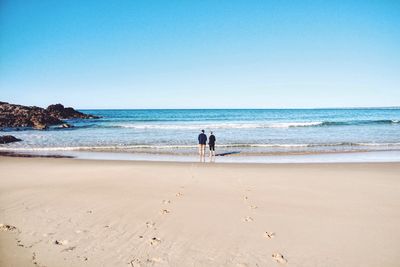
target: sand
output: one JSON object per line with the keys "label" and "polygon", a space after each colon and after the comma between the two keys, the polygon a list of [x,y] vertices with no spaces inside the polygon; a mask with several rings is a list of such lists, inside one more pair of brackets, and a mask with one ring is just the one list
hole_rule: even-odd
{"label": "sand", "polygon": [[400,266],[400,163],[351,164],[210,164],[104,161],[64,159],[12,158],[0,157],[0,266],[216,266]]}

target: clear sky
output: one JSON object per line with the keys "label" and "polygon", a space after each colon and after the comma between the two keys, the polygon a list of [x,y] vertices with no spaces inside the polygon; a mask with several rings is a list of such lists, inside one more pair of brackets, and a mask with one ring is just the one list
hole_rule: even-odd
{"label": "clear sky", "polygon": [[143,1],[59,0],[0,0],[0,101],[41,106],[59,102],[79,108],[258,108],[376,106],[400,106],[400,0],[321,1],[289,0],[266,1],[178,0]]}

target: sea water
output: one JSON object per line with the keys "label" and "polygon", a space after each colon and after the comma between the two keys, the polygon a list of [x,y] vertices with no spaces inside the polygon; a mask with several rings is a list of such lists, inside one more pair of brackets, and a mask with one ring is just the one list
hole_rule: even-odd
{"label": "sea water", "polygon": [[105,152],[126,153],[137,155],[146,154],[146,157],[165,155],[172,155],[182,157],[195,155],[197,151],[197,136],[203,128],[208,136],[212,130],[217,138],[217,154],[223,154],[245,160],[260,157],[275,157],[291,155],[318,155],[336,153],[359,152],[400,151],[400,108],[359,108],[355,109],[202,109],[184,110],[180,109],[138,110],[80,110],[86,113],[101,116],[101,119],[77,120],[66,121],[76,127],[63,130],[56,126],[44,131],[34,130],[4,130],[24,141],[0,146],[0,150],[48,153],[53,152],[61,154],[73,151],[88,152]]}

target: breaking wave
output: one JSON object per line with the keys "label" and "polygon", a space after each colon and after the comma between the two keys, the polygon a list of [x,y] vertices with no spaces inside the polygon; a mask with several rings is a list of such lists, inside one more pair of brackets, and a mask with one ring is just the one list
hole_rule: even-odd
{"label": "breaking wave", "polygon": [[299,122],[287,122],[265,123],[217,123],[209,124],[211,123],[199,124],[139,124],[131,123],[105,126],[108,127],[122,128],[143,129],[154,129],[177,130],[183,129],[188,130],[197,130],[202,128],[215,129],[244,129],[267,128],[283,128],[306,127],[338,126],[364,125],[379,124],[400,124],[400,120],[365,120],[361,121],[329,121]]}
{"label": "breaking wave", "polygon": [[[11,147],[7,146],[3,147],[0,147],[0,151],[107,151],[142,150],[140,149],[149,150],[158,150],[181,149],[193,149],[197,148],[197,145],[179,145],[181,144],[173,145],[139,145],[116,145],[94,146],[78,146],[56,147]],[[222,148],[294,148],[301,148],[324,147],[380,147],[384,148],[391,147],[400,147],[400,143],[362,143],[342,142],[340,143],[332,143],[310,144],[218,144],[217,147]]]}

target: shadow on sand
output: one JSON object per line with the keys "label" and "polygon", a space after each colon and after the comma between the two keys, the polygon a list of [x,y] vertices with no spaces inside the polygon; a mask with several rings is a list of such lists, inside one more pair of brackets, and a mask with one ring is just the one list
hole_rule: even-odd
{"label": "shadow on sand", "polygon": [[241,152],[239,151],[231,151],[233,152],[228,152],[216,154],[215,156],[226,156],[235,154],[239,154]]}

